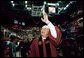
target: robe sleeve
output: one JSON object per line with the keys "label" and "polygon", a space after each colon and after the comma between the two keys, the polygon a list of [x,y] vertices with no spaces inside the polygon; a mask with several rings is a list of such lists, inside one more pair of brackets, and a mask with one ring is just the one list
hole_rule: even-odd
{"label": "robe sleeve", "polygon": [[56,30],[57,37],[55,38],[52,36],[50,30],[49,32],[49,36],[51,43],[55,45],[55,46],[59,45],[62,41],[61,36],[62,38],[62,34],[60,30],[57,26],[55,26],[55,30]]}
{"label": "robe sleeve", "polygon": [[55,38],[57,38],[57,31],[55,30],[55,26],[50,22],[48,25],[48,26],[50,30],[51,35]]}

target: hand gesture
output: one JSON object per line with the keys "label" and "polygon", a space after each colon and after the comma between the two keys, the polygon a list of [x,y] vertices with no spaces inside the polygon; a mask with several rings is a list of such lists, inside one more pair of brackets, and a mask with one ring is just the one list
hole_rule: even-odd
{"label": "hand gesture", "polygon": [[47,24],[50,22],[48,18],[48,16],[46,12],[45,11],[45,10],[42,11],[43,15],[43,18],[41,18],[42,22],[46,23]]}

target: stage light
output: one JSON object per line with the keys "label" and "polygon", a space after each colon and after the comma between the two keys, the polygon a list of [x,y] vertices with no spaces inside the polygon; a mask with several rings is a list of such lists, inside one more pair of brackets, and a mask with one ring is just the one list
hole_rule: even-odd
{"label": "stage light", "polygon": [[72,1],[69,3],[72,4],[74,2]]}
{"label": "stage light", "polygon": [[69,6],[69,4],[65,6],[67,7],[64,8],[65,11]]}
{"label": "stage light", "polygon": [[44,1],[44,6],[46,3],[46,1]]}
{"label": "stage light", "polygon": [[27,7],[27,10],[31,10],[31,7]]}
{"label": "stage light", "polygon": [[48,5],[56,6],[56,4],[52,3],[48,3]]}
{"label": "stage light", "polygon": [[15,5],[13,2],[12,6],[14,7]]}
{"label": "stage light", "polygon": [[65,6],[68,7],[69,7],[69,5]]}
{"label": "stage light", "polygon": [[14,1],[11,1],[12,4]]}
{"label": "stage light", "polygon": [[25,4],[27,4],[27,1],[25,1]]}
{"label": "stage light", "polygon": [[27,5],[24,6],[27,7]]}

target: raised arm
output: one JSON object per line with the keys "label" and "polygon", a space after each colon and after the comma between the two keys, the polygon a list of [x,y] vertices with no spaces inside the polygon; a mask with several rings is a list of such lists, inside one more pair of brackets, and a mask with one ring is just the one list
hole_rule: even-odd
{"label": "raised arm", "polygon": [[48,26],[50,30],[49,34],[50,40],[54,45],[56,45],[60,44],[62,40],[61,39],[62,34],[61,33],[60,29],[56,26],[55,26],[49,21],[48,16],[45,12],[44,10],[43,13],[43,18],[41,18],[42,22],[46,23]]}

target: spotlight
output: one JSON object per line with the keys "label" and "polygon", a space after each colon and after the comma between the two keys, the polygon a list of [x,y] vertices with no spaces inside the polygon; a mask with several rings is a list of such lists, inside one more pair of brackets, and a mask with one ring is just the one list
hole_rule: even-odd
{"label": "spotlight", "polygon": [[31,10],[31,8],[29,7],[27,7],[27,10]]}
{"label": "spotlight", "polygon": [[44,1],[44,6],[46,3],[46,1]]}
{"label": "spotlight", "polygon": [[25,1],[25,4],[27,4],[27,1]]}
{"label": "spotlight", "polygon": [[14,7],[15,5],[13,2],[12,6]]}
{"label": "spotlight", "polygon": [[14,1],[11,1],[12,4]]}
{"label": "spotlight", "polygon": [[27,5],[24,6],[27,7]]}

